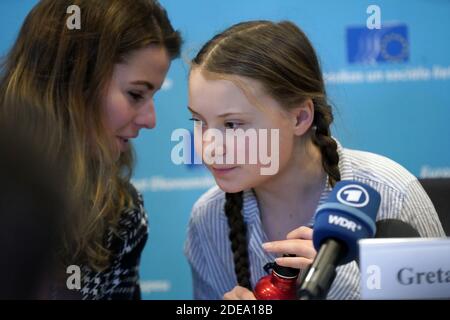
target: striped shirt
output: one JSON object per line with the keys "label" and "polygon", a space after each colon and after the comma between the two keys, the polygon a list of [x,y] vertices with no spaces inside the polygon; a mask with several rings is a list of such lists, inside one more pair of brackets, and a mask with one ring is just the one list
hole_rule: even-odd
{"label": "striped shirt", "polygon": [[[367,184],[377,190],[381,196],[381,203],[376,220],[389,219],[396,219],[404,221],[416,229],[422,237],[446,237],[443,230],[434,206],[417,179],[403,167],[388,158],[368,152],[345,149],[338,142],[339,166],[342,180],[352,180]],[[194,294],[194,299],[222,299],[223,295],[234,288],[237,284],[230,241],[228,237],[229,231],[228,223],[224,211],[225,193],[216,186],[212,188],[200,197],[194,205],[189,223],[188,232],[184,250],[192,271]],[[243,197],[243,214],[246,225],[252,288],[262,276],[267,275],[263,268],[265,264],[274,260],[275,256],[263,250],[262,245],[268,239],[263,229],[256,197],[252,190],[245,190]],[[360,276],[357,263],[354,261],[336,268],[337,274],[326,299],[360,299],[359,280]],[[322,193],[319,204],[323,204],[332,188],[328,183]]]}

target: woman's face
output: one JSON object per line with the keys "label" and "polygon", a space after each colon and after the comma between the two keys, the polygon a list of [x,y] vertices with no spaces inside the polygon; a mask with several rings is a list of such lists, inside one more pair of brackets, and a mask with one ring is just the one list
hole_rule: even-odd
{"label": "woman's face", "polygon": [[[278,102],[264,92],[259,82],[243,77],[234,77],[251,92],[251,97],[236,85],[234,81],[206,78],[199,68],[194,68],[190,74],[189,85],[189,108],[196,124],[194,132],[196,153],[202,154],[203,161],[214,176],[219,187],[226,192],[236,192],[259,186],[275,176],[286,167],[291,157],[294,146],[294,133],[293,129],[295,125],[288,113],[284,112]],[[244,148],[239,147],[235,138],[232,145],[223,138],[223,144],[215,145],[212,138],[206,143],[203,135],[207,129],[216,129],[225,135],[225,129],[242,129],[247,132],[252,131],[258,134],[258,141],[254,141],[253,145],[245,144]],[[270,155],[271,161],[277,164],[274,171],[268,175],[262,174],[261,168],[268,167],[267,161],[260,161],[263,154]],[[240,154],[245,156],[245,163],[238,163],[236,155],[233,163],[229,163],[225,158],[232,148],[235,155]],[[216,163],[208,164],[205,152],[214,148],[213,156],[217,159],[222,157],[222,164]],[[272,133],[272,129],[278,130],[279,136],[274,140],[272,134],[267,135],[266,146],[260,138],[259,134],[265,135],[264,129]],[[256,163],[250,161],[250,152],[257,158]]]}
{"label": "woman's face", "polygon": [[170,65],[170,58],[167,52],[164,48],[157,46],[153,46],[146,48],[137,50],[127,57],[126,62],[115,65],[111,82],[109,84],[103,106],[104,106],[105,124],[113,146],[117,146],[119,153],[125,151],[128,147],[130,140],[137,137],[141,128],[151,129],[155,127],[156,123],[156,119],[154,107],[154,95],[161,87]]}

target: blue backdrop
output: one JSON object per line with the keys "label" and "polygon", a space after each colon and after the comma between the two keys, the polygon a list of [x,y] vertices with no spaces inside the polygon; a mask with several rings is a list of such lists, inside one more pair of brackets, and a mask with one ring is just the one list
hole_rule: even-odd
{"label": "blue backdrop", "polygon": [[[138,162],[133,181],[142,192],[150,219],[150,237],[144,252],[141,269],[143,297],[149,299],[190,299],[192,295],[190,271],[183,253],[183,247],[190,210],[196,199],[215,182],[203,167],[176,166],[172,163],[170,155],[176,142],[171,141],[171,132],[178,128],[192,129],[187,110],[187,79],[188,67],[186,61],[195,54],[202,44],[216,33],[233,24],[244,20],[259,19],[279,20],[288,19],[298,24],[308,35],[320,56],[330,98],[335,110],[336,121],[332,133],[347,147],[370,151],[392,158],[420,177],[450,176],[450,60],[450,0],[379,1],[352,0],[340,1],[328,0],[314,1],[286,0],[236,0],[222,1],[200,0],[160,0],[168,11],[174,26],[182,32],[185,42],[182,59],[173,62],[164,89],[156,96],[157,126],[155,130],[142,133],[135,143],[138,155]],[[37,0],[1,0],[0,5],[0,53],[5,54],[14,40],[25,16]],[[371,15],[365,12],[370,4],[377,4],[381,10],[382,30],[369,30],[365,23]]]}

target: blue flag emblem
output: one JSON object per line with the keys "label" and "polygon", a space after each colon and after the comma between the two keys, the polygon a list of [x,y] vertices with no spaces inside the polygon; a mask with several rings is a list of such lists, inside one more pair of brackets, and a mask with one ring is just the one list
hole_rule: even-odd
{"label": "blue flag emblem", "polygon": [[395,25],[383,26],[381,29],[369,29],[365,26],[361,27],[348,27],[346,32],[347,44],[347,57],[349,63],[372,64],[390,62],[407,62],[409,59],[409,50],[408,29],[405,24],[399,24]]}

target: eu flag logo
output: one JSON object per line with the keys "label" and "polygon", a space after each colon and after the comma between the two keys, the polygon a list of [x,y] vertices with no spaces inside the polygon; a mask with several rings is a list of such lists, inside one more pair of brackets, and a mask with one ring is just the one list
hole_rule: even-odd
{"label": "eu flag logo", "polygon": [[371,64],[387,62],[407,62],[409,59],[409,51],[408,30],[405,24],[384,26],[380,29],[368,29],[366,26],[362,27],[348,27],[346,35],[347,39],[347,57],[349,63],[354,63]]}

